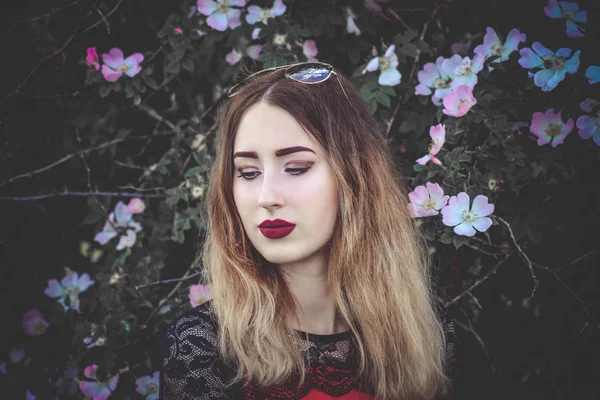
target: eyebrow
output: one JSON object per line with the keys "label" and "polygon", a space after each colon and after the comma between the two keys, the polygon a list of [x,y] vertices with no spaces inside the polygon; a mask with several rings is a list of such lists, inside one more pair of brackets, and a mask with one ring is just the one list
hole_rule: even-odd
{"label": "eyebrow", "polygon": [[[290,147],[276,150],[275,153],[276,157],[280,157],[288,155],[293,153],[305,151],[311,152],[316,154],[314,151],[306,147],[300,146],[293,146],[295,147]],[[257,153],[253,151],[241,151],[234,154],[233,158],[240,157],[258,159]]]}

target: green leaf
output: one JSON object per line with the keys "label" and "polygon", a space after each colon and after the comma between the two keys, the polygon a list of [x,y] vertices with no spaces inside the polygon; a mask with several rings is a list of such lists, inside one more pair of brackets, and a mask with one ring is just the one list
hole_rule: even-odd
{"label": "green leaf", "polygon": [[529,225],[528,228],[528,236],[531,241],[538,246],[540,246],[543,239],[543,228],[540,226],[533,225]]}
{"label": "green leaf", "polygon": [[429,44],[423,41],[417,40],[419,41],[415,41],[414,43],[421,52],[424,53],[432,55],[433,53],[432,49],[430,48]]}
{"label": "green leaf", "polygon": [[419,172],[422,171],[426,169],[426,166],[416,163],[413,165],[413,169],[415,172]]}
{"label": "green leaf", "polygon": [[416,124],[414,120],[404,119],[397,130],[401,133],[407,133],[412,131],[415,130]]}
{"label": "green leaf", "polygon": [[444,232],[439,239],[439,241],[445,244],[449,244],[453,243],[453,238],[455,235],[455,234],[452,230],[448,230]]}
{"label": "green leaf", "polygon": [[158,86],[154,79],[150,76],[148,75],[144,75],[143,78],[144,82],[148,85],[147,86],[155,90],[159,89],[158,88]]}
{"label": "green leaf", "polygon": [[390,108],[391,106],[391,102],[390,97],[386,94],[382,92],[378,92],[375,98],[376,98],[377,102],[382,105],[386,107],[386,108]]}
{"label": "green leaf", "polygon": [[109,84],[104,84],[100,86],[98,90],[99,94],[103,99],[105,97],[110,93],[111,89],[111,88]]}
{"label": "green leaf", "polygon": [[453,243],[456,249],[458,249],[462,246],[468,243],[469,243],[470,239],[469,237],[462,235],[455,235],[453,239]]}
{"label": "green leaf", "polygon": [[396,93],[393,87],[391,86],[381,86],[380,89],[380,91],[387,94],[391,96],[396,96]]}
{"label": "green leaf", "polygon": [[204,172],[205,168],[203,167],[193,167],[186,172],[185,177],[186,178],[196,177],[196,175],[200,175]]}
{"label": "green leaf", "polygon": [[400,48],[400,52],[405,53],[408,57],[412,58],[416,58],[419,54],[420,52],[418,48],[414,44],[410,43],[406,43]]}
{"label": "green leaf", "polygon": [[191,59],[187,58],[186,58],[182,60],[182,65],[184,69],[190,72],[193,72],[194,70],[194,63]]}

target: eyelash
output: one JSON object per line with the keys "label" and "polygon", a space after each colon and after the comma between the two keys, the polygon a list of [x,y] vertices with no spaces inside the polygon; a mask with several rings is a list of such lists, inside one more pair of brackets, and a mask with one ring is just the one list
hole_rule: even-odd
{"label": "eyelash", "polygon": [[[296,173],[292,173],[292,176],[298,176],[303,174],[309,170],[311,168],[289,168],[285,170],[288,171],[296,171]],[[251,174],[258,173],[256,172],[249,172],[247,173],[240,173],[242,174],[238,176],[238,178],[242,178],[247,181],[250,181],[256,178],[258,176],[255,176],[251,178],[246,177],[246,175]]]}

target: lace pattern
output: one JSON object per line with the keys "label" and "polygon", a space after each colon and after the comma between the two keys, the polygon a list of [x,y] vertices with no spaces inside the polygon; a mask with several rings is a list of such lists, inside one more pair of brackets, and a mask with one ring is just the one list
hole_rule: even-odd
{"label": "lace pattern", "polygon": [[[274,385],[267,388],[259,388],[248,382],[230,388],[226,386],[236,372],[219,357],[217,347],[217,329],[216,320],[212,313],[211,300],[185,313],[172,322],[165,332],[162,349],[163,362],[161,366],[159,399],[166,400],[260,399],[301,399],[313,389],[317,389],[333,397],[339,397],[355,389],[370,394],[361,380],[356,379],[358,364],[351,333],[346,332],[330,335],[319,335],[297,331],[301,349],[307,358],[307,377],[304,384],[299,388],[291,384]],[[454,325],[445,309],[440,309],[448,340],[449,360],[454,360],[456,345],[454,334]],[[450,371],[451,378],[456,376],[455,371]]]}

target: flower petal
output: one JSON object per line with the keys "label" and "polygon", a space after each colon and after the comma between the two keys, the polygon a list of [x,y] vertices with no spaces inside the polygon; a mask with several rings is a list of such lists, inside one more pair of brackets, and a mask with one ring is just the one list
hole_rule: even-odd
{"label": "flower petal", "polygon": [[588,80],[589,84],[594,84],[600,81],[600,66],[589,66],[586,70],[585,75]]}
{"label": "flower petal", "polygon": [[471,236],[475,235],[476,231],[473,227],[471,222],[470,222],[465,221],[460,224],[454,227],[454,232],[458,235],[471,237]]}
{"label": "flower petal", "polygon": [[228,22],[227,15],[219,12],[216,12],[212,14],[205,20],[207,24],[214,29],[219,31],[223,31],[227,30],[228,26]]}
{"label": "flower petal", "polygon": [[487,231],[492,224],[492,220],[491,219],[487,217],[483,217],[483,218],[476,219],[476,220],[472,222],[472,226],[477,230],[481,232],[483,232]]}
{"label": "flower petal", "polygon": [[206,16],[208,16],[215,12],[217,9],[217,4],[215,1],[211,0],[197,0],[197,8],[198,12]]}
{"label": "flower petal", "polygon": [[280,16],[284,14],[286,10],[286,6],[283,4],[282,0],[275,0],[273,5],[271,9],[270,8],[270,13],[271,17],[275,17]]}
{"label": "flower petal", "polygon": [[394,86],[400,84],[401,78],[402,76],[400,72],[395,69],[389,68],[382,71],[377,82],[381,85]]}
{"label": "flower petal", "polygon": [[556,0],[549,0],[548,5],[544,7],[544,11],[547,16],[551,18],[560,18],[564,15],[558,4]]}
{"label": "flower petal", "polygon": [[541,58],[531,49],[526,47],[519,50],[521,57],[517,62],[524,68],[529,69],[534,68],[540,66],[543,62]]}
{"label": "flower petal", "polygon": [[483,195],[479,195],[474,198],[471,210],[474,213],[479,217],[484,217],[490,215],[494,210],[494,205],[488,203],[488,198]]}
{"label": "flower petal", "polygon": [[104,63],[113,69],[117,69],[123,61],[124,56],[122,50],[118,48],[111,48],[108,53],[102,54],[102,58]]}

